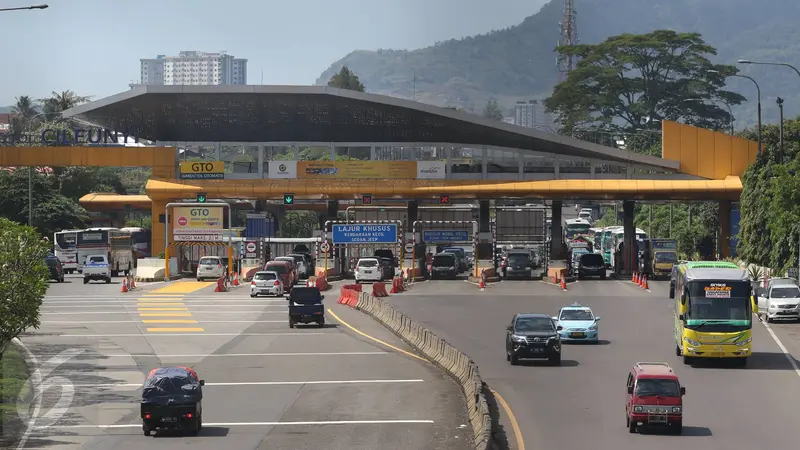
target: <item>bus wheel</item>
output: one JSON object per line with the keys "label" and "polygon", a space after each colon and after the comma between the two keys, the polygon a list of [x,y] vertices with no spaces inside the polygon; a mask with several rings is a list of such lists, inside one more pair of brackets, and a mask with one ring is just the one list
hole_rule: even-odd
{"label": "bus wheel", "polygon": [[686,365],[691,365],[693,361],[693,358],[688,356],[683,355],[683,363]]}
{"label": "bus wheel", "polygon": [[678,356],[678,357],[682,356],[682,352],[679,346],[676,343],[675,350],[676,356]]}

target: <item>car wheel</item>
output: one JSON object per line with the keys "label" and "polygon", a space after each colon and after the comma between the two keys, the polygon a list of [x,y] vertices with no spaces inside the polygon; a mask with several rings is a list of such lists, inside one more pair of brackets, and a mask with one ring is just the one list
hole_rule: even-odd
{"label": "car wheel", "polygon": [[682,356],[682,353],[680,348],[676,343],[675,348],[675,353],[678,357]]}
{"label": "car wheel", "polygon": [[629,433],[636,433],[637,431],[637,426],[635,421],[629,419],[628,422]]}
{"label": "car wheel", "polygon": [[630,416],[626,415],[626,428],[629,428],[630,426]]}
{"label": "car wheel", "polygon": [[258,297],[257,296],[257,294],[255,294],[251,293],[250,296],[252,298]]}
{"label": "car wheel", "polygon": [[519,363],[519,356],[512,352],[509,359],[511,365],[514,366],[518,365]]}
{"label": "car wheel", "polygon": [[509,361],[511,360],[511,355],[507,348],[506,350],[506,360]]}
{"label": "car wheel", "polygon": [[601,280],[605,280],[607,279],[607,275],[605,273],[601,275]]}
{"label": "car wheel", "polygon": [[322,320],[318,322],[318,326],[319,328],[323,328],[325,324],[325,322],[326,321]]}
{"label": "car wheel", "polygon": [[110,284],[111,282],[111,278],[106,278],[105,281],[106,284]]}
{"label": "car wheel", "polygon": [[83,281],[84,284],[88,284],[89,280],[86,278],[84,278]]}
{"label": "car wheel", "polygon": [[295,328],[295,323],[291,318],[289,321],[289,328]]}
{"label": "car wheel", "polygon": [[556,366],[560,366],[561,364],[561,355],[562,354],[558,353],[549,358],[549,362],[553,365]]}
{"label": "car wheel", "polygon": [[62,283],[66,280],[65,279],[63,275],[57,280],[58,283]]}
{"label": "car wheel", "polygon": [[152,431],[147,425],[143,424],[143,428],[142,426],[144,436],[150,436]]}
{"label": "car wheel", "polygon": [[683,357],[683,361],[684,365],[691,365],[693,361],[693,358],[689,356],[684,355]]}
{"label": "car wheel", "polygon": [[673,434],[677,435],[681,435],[682,433],[682,422],[680,422],[673,425],[672,426],[672,430]]}

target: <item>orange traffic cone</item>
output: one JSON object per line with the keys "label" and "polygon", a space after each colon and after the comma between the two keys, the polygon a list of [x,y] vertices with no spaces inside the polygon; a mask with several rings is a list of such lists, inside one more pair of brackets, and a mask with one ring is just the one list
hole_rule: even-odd
{"label": "orange traffic cone", "polygon": [[567,290],[567,286],[565,277],[562,277],[561,280],[561,287],[563,290]]}
{"label": "orange traffic cone", "polygon": [[135,289],[136,287],[135,283],[135,279],[133,278],[131,278],[130,283],[130,289]]}
{"label": "orange traffic cone", "polygon": [[645,276],[642,283],[642,288],[646,290],[649,290],[648,281],[647,282],[647,277]]}
{"label": "orange traffic cone", "polygon": [[121,288],[121,292],[124,293],[128,293],[127,280],[123,280]]}
{"label": "orange traffic cone", "polygon": [[481,272],[480,280],[478,284],[480,290],[483,291],[485,290],[486,284],[486,277],[485,272],[483,269]]}
{"label": "orange traffic cone", "polygon": [[233,276],[232,283],[230,283],[234,286],[239,286],[239,277],[238,273],[234,273]]}
{"label": "orange traffic cone", "polygon": [[637,280],[636,281],[637,276],[637,272],[633,272],[632,275],[632,279],[631,281],[635,283]]}

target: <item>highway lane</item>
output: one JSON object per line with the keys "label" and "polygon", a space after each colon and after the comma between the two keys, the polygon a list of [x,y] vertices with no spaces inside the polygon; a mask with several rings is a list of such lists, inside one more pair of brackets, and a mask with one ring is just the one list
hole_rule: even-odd
{"label": "highway lane", "polygon": [[[42,328],[21,337],[55,385],[71,384],[75,396],[61,418],[49,428],[35,430],[26,448],[69,449],[138,449],[145,445],[153,448],[248,449],[373,449],[378,448],[465,449],[470,447],[469,421],[459,387],[441,371],[401,353],[384,348],[338,324],[329,316],[326,328],[288,328],[286,300],[270,298],[250,299],[246,286],[229,293],[213,293],[210,288],[191,281],[150,286],[145,293],[118,294],[119,285],[53,284],[44,303]],[[190,365],[208,382],[204,392],[204,428],[199,436],[143,437],[138,412],[141,385],[148,370],[165,365]],[[401,348],[407,347],[386,329],[365,316],[346,307],[333,304],[333,292],[327,305],[342,319],[363,332]],[[45,363],[56,355],[72,350],[80,352],[60,364]],[[55,404],[61,394],[53,387],[44,398],[45,409]],[[161,304],[153,311],[141,304]],[[160,318],[143,314],[164,314]],[[172,327],[170,331],[152,329]]]}
{"label": "highway lane", "polygon": [[[414,319],[423,323],[474,359],[487,383],[508,402],[519,424],[527,450],[554,448],[598,448],[667,450],[686,445],[699,450],[713,449],[794,448],[797,440],[790,431],[795,427],[795,409],[800,396],[800,377],[764,326],[756,321],[754,328],[754,355],[745,369],[705,363],[702,367],[688,367],[675,355],[672,334],[672,306],[666,282],[652,282],[649,293],[626,281],[586,281],[570,283],[567,291],[539,281],[502,282],[481,292],[467,283],[428,282],[418,284],[409,292],[389,297],[390,302]],[[600,345],[566,345],[563,351],[563,365],[555,368],[535,361],[514,368],[505,361],[503,342],[506,327],[516,312],[539,312],[554,315],[559,307],[576,301],[588,305],[600,316]],[[664,361],[672,365],[686,387],[684,436],[674,436],[657,433],[630,434],[624,426],[624,391],[627,372],[637,361]],[[518,448],[508,418],[502,420],[513,449]],[[797,357],[797,341],[788,347]],[[773,326],[780,334],[787,325]]]}

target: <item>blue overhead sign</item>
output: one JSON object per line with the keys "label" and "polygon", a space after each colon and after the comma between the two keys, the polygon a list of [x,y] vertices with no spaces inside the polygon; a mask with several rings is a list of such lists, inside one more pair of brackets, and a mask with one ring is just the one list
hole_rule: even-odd
{"label": "blue overhead sign", "polygon": [[395,244],[397,241],[397,224],[332,224],[333,244],[355,244],[359,243],[370,244]]}
{"label": "blue overhead sign", "polygon": [[468,231],[462,230],[427,230],[422,232],[422,241],[428,243],[464,243],[469,242],[469,235]]}

